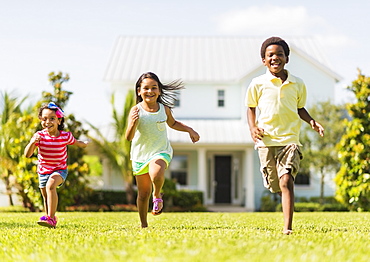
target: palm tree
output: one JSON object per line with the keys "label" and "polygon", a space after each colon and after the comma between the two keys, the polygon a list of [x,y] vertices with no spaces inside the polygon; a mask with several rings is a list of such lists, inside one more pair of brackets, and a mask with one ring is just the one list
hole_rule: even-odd
{"label": "palm tree", "polygon": [[122,174],[126,183],[126,195],[128,204],[134,203],[134,199],[133,180],[131,163],[130,158],[130,142],[125,139],[125,133],[127,126],[129,112],[131,108],[135,103],[134,96],[135,95],[133,91],[128,91],[121,115],[116,109],[115,106],[114,94],[112,94],[111,99],[113,123],[112,123],[115,133],[112,142],[104,136],[99,129],[90,123],[88,123],[89,125],[95,132],[96,137],[90,135],[89,137],[94,144],[98,149],[101,155],[108,160],[114,170]]}
{"label": "palm tree", "polygon": [[0,129],[0,135],[1,139],[0,146],[0,170],[1,178],[4,182],[6,187],[6,191],[9,197],[9,204],[14,206],[11,189],[12,189],[11,177],[16,171],[19,155],[19,153],[15,146],[15,141],[20,135],[20,130],[17,125],[18,120],[22,114],[20,107],[27,97],[20,99],[12,97],[6,92],[1,93],[2,98],[1,102]]}

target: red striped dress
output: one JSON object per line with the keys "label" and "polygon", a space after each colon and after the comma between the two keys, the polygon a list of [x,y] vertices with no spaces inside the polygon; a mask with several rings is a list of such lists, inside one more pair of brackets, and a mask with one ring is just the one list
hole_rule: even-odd
{"label": "red striped dress", "polygon": [[37,172],[40,174],[49,174],[57,170],[67,169],[67,145],[75,144],[76,140],[71,132],[61,131],[58,137],[54,137],[50,136],[46,130],[36,132],[40,135],[40,141],[36,145],[38,148],[38,165]]}

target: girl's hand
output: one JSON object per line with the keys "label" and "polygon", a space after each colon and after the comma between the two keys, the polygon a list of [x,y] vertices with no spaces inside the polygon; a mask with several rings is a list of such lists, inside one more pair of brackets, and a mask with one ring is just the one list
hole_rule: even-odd
{"label": "girl's hand", "polygon": [[136,123],[139,118],[139,108],[137,107],[135,108],[134,108],[131,115],[131,119],[133,123]]}
{"label": "girl's hand", "polygon": [[41,139],[41,136],[40,135],[36,133],[36,135],[35,133],[33,137],[32,137],[30,142],[33,144],[39,143]]}
{"label": "girl's hand", "polygon": [[312,120],[314,119],[310,120],[310,124],[312,128],[313,129],[318,132],[321,137],[325,136],[324,135],[324,130],[323,126],[314,120]]}
{"label": "girl's hand", "polygon": [[127,127],[125,134],[125,138],[129,141],[132,141],[133,137],[134,137],[135,131],[139,122],[139,110],[138,106],[135,106],[131,108],[128,118],[128,122]]}
{"label": "girl's hand", "polygon": [[264,129],[262,128],[260,128],[256,126],[255,126],[250,129],[250,133],[252,138],[255,143],[259,141],[257,140],[262,140],[262,139],[264,136]]}
{"label": "girl's hand", "polygon": [[190,132],[189,130],[189,135],[193,143],[196,143],[198,140],[199,142],[200,136],[196,131],[192,130]]}

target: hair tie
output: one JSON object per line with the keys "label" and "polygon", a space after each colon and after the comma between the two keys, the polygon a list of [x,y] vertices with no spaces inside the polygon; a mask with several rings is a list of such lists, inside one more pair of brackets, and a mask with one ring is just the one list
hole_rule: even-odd
{"label": "hair tie", "polygon": [[53,102],[51,102],[48,104],[48,108],[51,109],[56,109],[56,113],[55,111],[57,118],[60,118],[64,117],[64,111]]}

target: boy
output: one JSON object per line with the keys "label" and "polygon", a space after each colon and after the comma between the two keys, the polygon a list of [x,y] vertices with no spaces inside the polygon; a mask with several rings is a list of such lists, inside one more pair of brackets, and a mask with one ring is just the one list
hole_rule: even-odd
{"label": "boy", "polygon": [[[268,69],[264,75],[254,78],[248,88],[246,98],[248,123],[251,135],[259,154],[262,175],[263,175],[264,186],[273,193],[278,193],[282,198],[282,205],[284,221],[283,233],[287,235],[292,233],[292,223],[294,207],[294,179],[298,172],[300,160],[302,156],[300,149],[299,135],[301,123],[300,119],[310,124],[312,128],[318,132],[320,136],[324,136],[324,128],[311,117],[304,107],[306,102],[306,88],[302,80],[292,75],[284,68],[286,63],[288,63],[290,50],[288,44],[282,39],[278,37],[271,37],[264,41],[261,47],[261,54],[262,62]],[[258,107],[260,113],[256,122],[256,107]]]}

